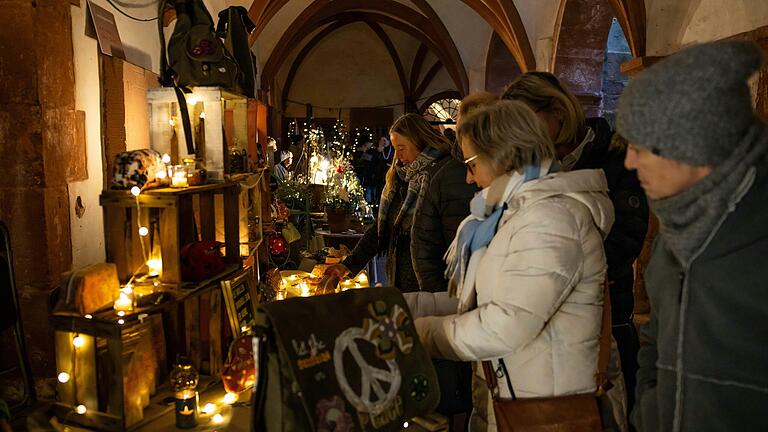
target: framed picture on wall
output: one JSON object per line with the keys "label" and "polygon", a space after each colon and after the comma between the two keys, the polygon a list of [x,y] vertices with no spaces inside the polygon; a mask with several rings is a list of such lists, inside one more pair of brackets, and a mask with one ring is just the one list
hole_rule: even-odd
{"label": "framed picture on wall", "polygon": [[237,273],[230,279],[221,281],[221,286],[226,309],[233,335],[236,337],[251,330],[255,323],[255,309],[257,296],[253,268],[249,267]]}

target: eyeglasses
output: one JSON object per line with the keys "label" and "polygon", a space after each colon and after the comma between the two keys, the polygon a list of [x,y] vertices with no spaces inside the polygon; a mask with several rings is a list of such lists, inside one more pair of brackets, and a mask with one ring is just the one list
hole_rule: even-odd
{"label": "eyeglasses", "polygon": [[472,167],[469,163],[473,161],[478,158],[479,154],[474,155],[464,160],[463,162],[470,174],[474,175],[474,172]]}

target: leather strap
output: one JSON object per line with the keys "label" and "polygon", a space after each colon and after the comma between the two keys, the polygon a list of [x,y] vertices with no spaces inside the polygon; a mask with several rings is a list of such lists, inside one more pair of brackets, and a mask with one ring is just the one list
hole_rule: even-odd
{"label": "leather strap", "polygon": [[[606,373],[610,357],[611,337],[611,308],[609,292],[609,283],[607,277],[603,284],[603,293],[604,295],[602,312],[602,320],[597,369],[595,376],[596,380],[596,395],[599,396],[605,393],[610,387],[607,386],[608,382]],[[491,361],[483,361],[482,364],[487,385],[492,395],[493,399],[498,399],[500,395],[500,390],[498,386],[498,381]],[[510,387],[510,391],[514,396],[514,391]],[[504,373],[508,375],[505,367]]]}

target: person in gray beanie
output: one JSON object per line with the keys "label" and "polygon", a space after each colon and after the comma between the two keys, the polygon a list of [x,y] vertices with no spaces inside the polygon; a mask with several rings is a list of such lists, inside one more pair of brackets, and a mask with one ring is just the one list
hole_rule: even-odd
{"label": "person in gray beanie", "polygon": [[766,428],[765,411],[768,406],[768,290],[762,270],[768,251],[768,127],[755,115],[747,80],[761,67],[762,55],[757,45],[743,42],[718,42],[694,46],[663,60],[631,81],[618,103],[617,130],[630,144],[625,161],[627,169],[635,169],[653,210],[660,220],[660,229],[644,279],[651,303],[651,320],[641,331],[642,345],[638,357],[636,404],[631,418],[638,431],[716,431],[761,430]]}

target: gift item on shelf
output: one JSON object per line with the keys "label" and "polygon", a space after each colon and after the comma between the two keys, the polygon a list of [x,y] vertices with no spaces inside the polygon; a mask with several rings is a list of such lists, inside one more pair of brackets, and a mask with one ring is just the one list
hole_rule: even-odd
{"label": "gift item on shelf", "polygon": [[239,337],[234,340],[230,346],[228,356],[221,375],[223,384],[225,389],[228,393],[239,393],[248,389],[254,385],[257,371],[256,370],[253,354],[252,335],[248,334]]}
{"label": "gift item on shelf", "polygon": [[115,264],[107,263],[98,263],[70,272],[64,273],[62,280],[62,292],[54,309],[54,313],[68,313],[80,315],[90,314],[101,308],[111,304],[119,297],[120,291],[117,268]]}
{"label": "gift item on shelf", "polygon": [[157,187],[167,184],[167,169],[162,157],[158,151],[150,149],[141,149],[127,152],[123,152],[116,155],[111,185],[112,189],[130,189],[135,186],[141,189]]}
{"label": "gift item on shelf", "polygon": [[162,153],[168,153],[174,163],[179,163],[185,158],[201,158],[203,167],[207,170],[208,178],[214,181],[224,181],[224,174],[230,172],[229,150],[227,143],[232,147],[237,143],[243,146],[237,151],[244,151],[250,144],[248,132],[248,99],[217,87],[194,87],[191,93],[186,94],[186,98],[194,143],[193,153],[185,146],[172,146],[172,139],[176,134],[176,142],[186,142],[185,129],[180,127],[178,98],[173,88],[161,88],[149,90],[147,96],[150,106],[150,140],[152,149]]}
{"label": "gift item on shelf", "polygon": [[180,254],[182,274],[183,280],[190,281],[202,281],[212,277],[222,272],[227,267],[220,249],[224,246],[221,242],[209,240],[199,242],[189,243],[182,248]]}
{"label": "gift item on shelf", "polygon": [[[118,279],[126,283],[137,271],[157,275],[160,283],[178,286],[183,282],[189,282],[182,277],[181,250],[185,245],[196,242],[223,240],[225,247],[224,262],[229,265],[240,265],[239,230],[238,226],[239,214],[238,206],[239,188],[237,183],[226,182],[177,189],[169,188],[130,192],[110,190],[101,193],[100,202],[104,212],[106,260],[117,264]],[[223,238],[217,238],[216,228],[218,221],[223,221]],[[223,206],[218,211],[215,202],[220,195]],[[198,274],[191,274],[199,282]]]}

